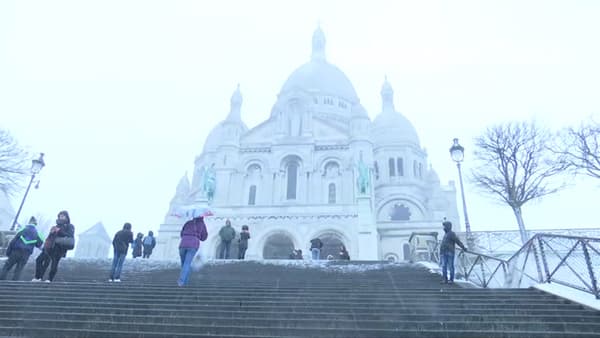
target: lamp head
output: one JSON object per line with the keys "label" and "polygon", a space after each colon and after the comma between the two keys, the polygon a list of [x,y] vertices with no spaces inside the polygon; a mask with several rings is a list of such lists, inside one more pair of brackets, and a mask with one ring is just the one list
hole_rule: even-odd
{"label": "lamp head", "polygon": [[38,174],[45,165],[44,158],[43,160],[44,154],[45,153],[40,153],[40,155],[38,159],[36,159],[32,160],[31,173],[34,174]]}
{"label": "lamp head", "polygon": [[458,163],[463,161],[464,157],[464,147],[461,146],[458,142],[458,138],[454,138],[453,140],[453,144],[449,151],[450,151],[451,157],[454,161]]}

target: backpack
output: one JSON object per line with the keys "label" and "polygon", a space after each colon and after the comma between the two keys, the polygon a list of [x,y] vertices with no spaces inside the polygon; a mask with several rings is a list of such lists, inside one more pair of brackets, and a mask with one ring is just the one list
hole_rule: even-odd
{"label": "backpack", "polygon": [[153,243],[154,238],[150,236],[146,236],[143,241],[143,245],[146,246],[151,246]]}

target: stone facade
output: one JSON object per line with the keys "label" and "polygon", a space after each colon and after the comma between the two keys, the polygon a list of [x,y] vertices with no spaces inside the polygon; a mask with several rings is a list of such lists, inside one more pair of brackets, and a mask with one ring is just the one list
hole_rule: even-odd
{"label": "stone facade", "polygon": [[[156,258],[176,259],[182,220],[170,216],[176,208],[208,199],[216,215],[207,219],[209,238],[200,248],[205,257],[215,257],[219,243],[218,230],[228,218],[239,232],[242,225],[248,225],[252,236],[246,258],[287,258],[286,250],[297,248],[307,254],[310,239],[318,236],[324,239],[328,251],[335,253],[340,244],[346,245],[352,259],[407,259],[408,239],[412,231],[439,231],[442,218],[446,217],[455,224],[455,230],[460,231],[454,183],[443,186],[434,170],[428,164],[426,151],[421,147],[417,132],[409,120],[394,108],[393,90],[386,78],[381,90],[382,110],[372,122],[361,104],[352,84],[343,72],[325,59],[325,36],[319,27],[313,35],[311,60],[294,71],[283,86],[267,120],[250,129],[243,123],[241,111],[242,99],[239,87],[231,97],[231,109],[226,119],[213,128],[206,140],[203,151],[195,160],[195,169],[190,181],[186,175],[180,180],[164,221],[159,230]],[[208,173],[214,173],[214,191],[206,183]]]}

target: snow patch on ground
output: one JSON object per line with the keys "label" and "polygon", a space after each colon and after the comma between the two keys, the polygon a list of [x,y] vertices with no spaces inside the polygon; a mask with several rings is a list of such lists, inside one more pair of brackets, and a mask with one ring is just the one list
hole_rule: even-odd
{"label": "snow patch on ground", "polygon": [[418,261],[420,262],[415,262],[416,265],[420,265],[426,268],[428,268],[431,273],[441,274],[441,270],[439,265],[436,263],[431,262],[427,261]]}
{"label": "snow patch on ground", "polygon": [[329,271],[349,273],[357,273],[375,270],[380,270],[387,266],[399,265],[404,263],[395,264],[379,262],[366,262],[354,263],[346,261],[336,261],[320,260],[316,261],[310,260],[248,260],[244,261],[238,260],[224,260],[220,259],[212,260],[204,260],[198,256],[196,256],[192,264],[193,270],[198,270],[207,265],[213,266],[231,264],[244,264],[247,262],[257,264],[283,266],[292,268],[311,269],[317,269]]}
{"label": "snow patch on ground", "polygon": [[589,293],[585,292],[555,283],[545,283],[533,286],[538,289],[558,296],[572,301],[597,310],[600,310],[600,300],[596,299],[595,300],[595,296]]}

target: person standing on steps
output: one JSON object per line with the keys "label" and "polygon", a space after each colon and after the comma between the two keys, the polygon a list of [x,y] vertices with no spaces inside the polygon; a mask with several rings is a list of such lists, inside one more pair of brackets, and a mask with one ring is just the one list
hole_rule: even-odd
{"label": "person standing on steps", "polygon": [[131,229],[132,225],[130,223],[126,222],[121,230],[116,233],[113,239],[113,260],[110,274],[108,282],[121,282],[120,277],[121,272],[124,261],[126,257],[130,242],[133,243],[133,233]]}
{"label": "person standing on steps", "polygon": [[219,235],[221,239],[221,245],[219,255],[219,259],[229,259],[231,242],[235,238],[236,234],[235,229],[231,225],[229,218],[226,222],[225,226],[222,227],[219,232]]}
{"label": "person standing on steps", "polygon": [[149,231],[147,236],[144,238],[143,243],[143,258],[149,258],[152,253],[153,250],[156,245],[156,241],[153,235],[153,231]]}
{"label": "person standing on steps", "polygon": [[142,256],[143,237],[143,233],[137,233],[136,238],[133,242],[132,247],[132,256],[134,259]]}
{"label": "person standing on steps", "polygon": [[180,233],[181,240],[179,246],[179,252],[181,264],[181,271],[177,286],[182,287],[186,285],[188,281],[192,261],[198,251],[201,241],[205,241],[208,235],[206,225],[205,225],[203,216],[198,216],[186,222],[183,227]]}
{"label": "person standing on steps", "polygon": [[20,230],[10,242],[6,250],[6,256],[8,257],[0,273],[0,280],[5,280],[9,272],[13,266],[16,266],[14,271],[13,280],[15,281],[20,279],[20,275],[30,256],[33,252],[34,247],[40,248],[44,242],[36,227],[37,225],[37,221],[35,217],[31,217],[28,223],[24,228]]}
{"label": "person standing on steps", "polygon": [[249,228],[247,225],[242,225],[242,230],[240,234],[238,252],[238,259],[242,260],[245,259],[245,253],[248,247],[248,240],[250,239]]}
{"label": "person standing on steps", "polygon": [[322,241],[319,238],[315,238],[310,241],[311,245],[310,249],[312,254],[312,259],[315,260],[319,260],[320,258],[320,252],[323,245]]}
{"label": "person standing on steps", "polygon": [[[454,283],[454,276],[455,272],[454,267],[455,245],[457,245],[465,251],[468,251],[456,234],[452,230],[452,223],[446,220],[442,223],[445,234],[440,245],[440,257],[442,268],[442,275],[443,279],[441,283],[450,284]],[[449,269],[449,279],[447,273]]]}
{"label": "person standing on steps", "polygon": [[57,272],[59,262],[61,258],[66,257],[67,250],[72,250],[74,247],[74,236],[75,228],[71,223],[69,215],[67,211],[64,210],[59,212],[56,222],[56,225],[51,228],[49,234],[44,243],[42,253],[36,258],[36,267],[35,276],[32,281],[37,282],[41,282],[49,265],[51,266],[47,281],[45,282],[51,282],[54,278]]}

